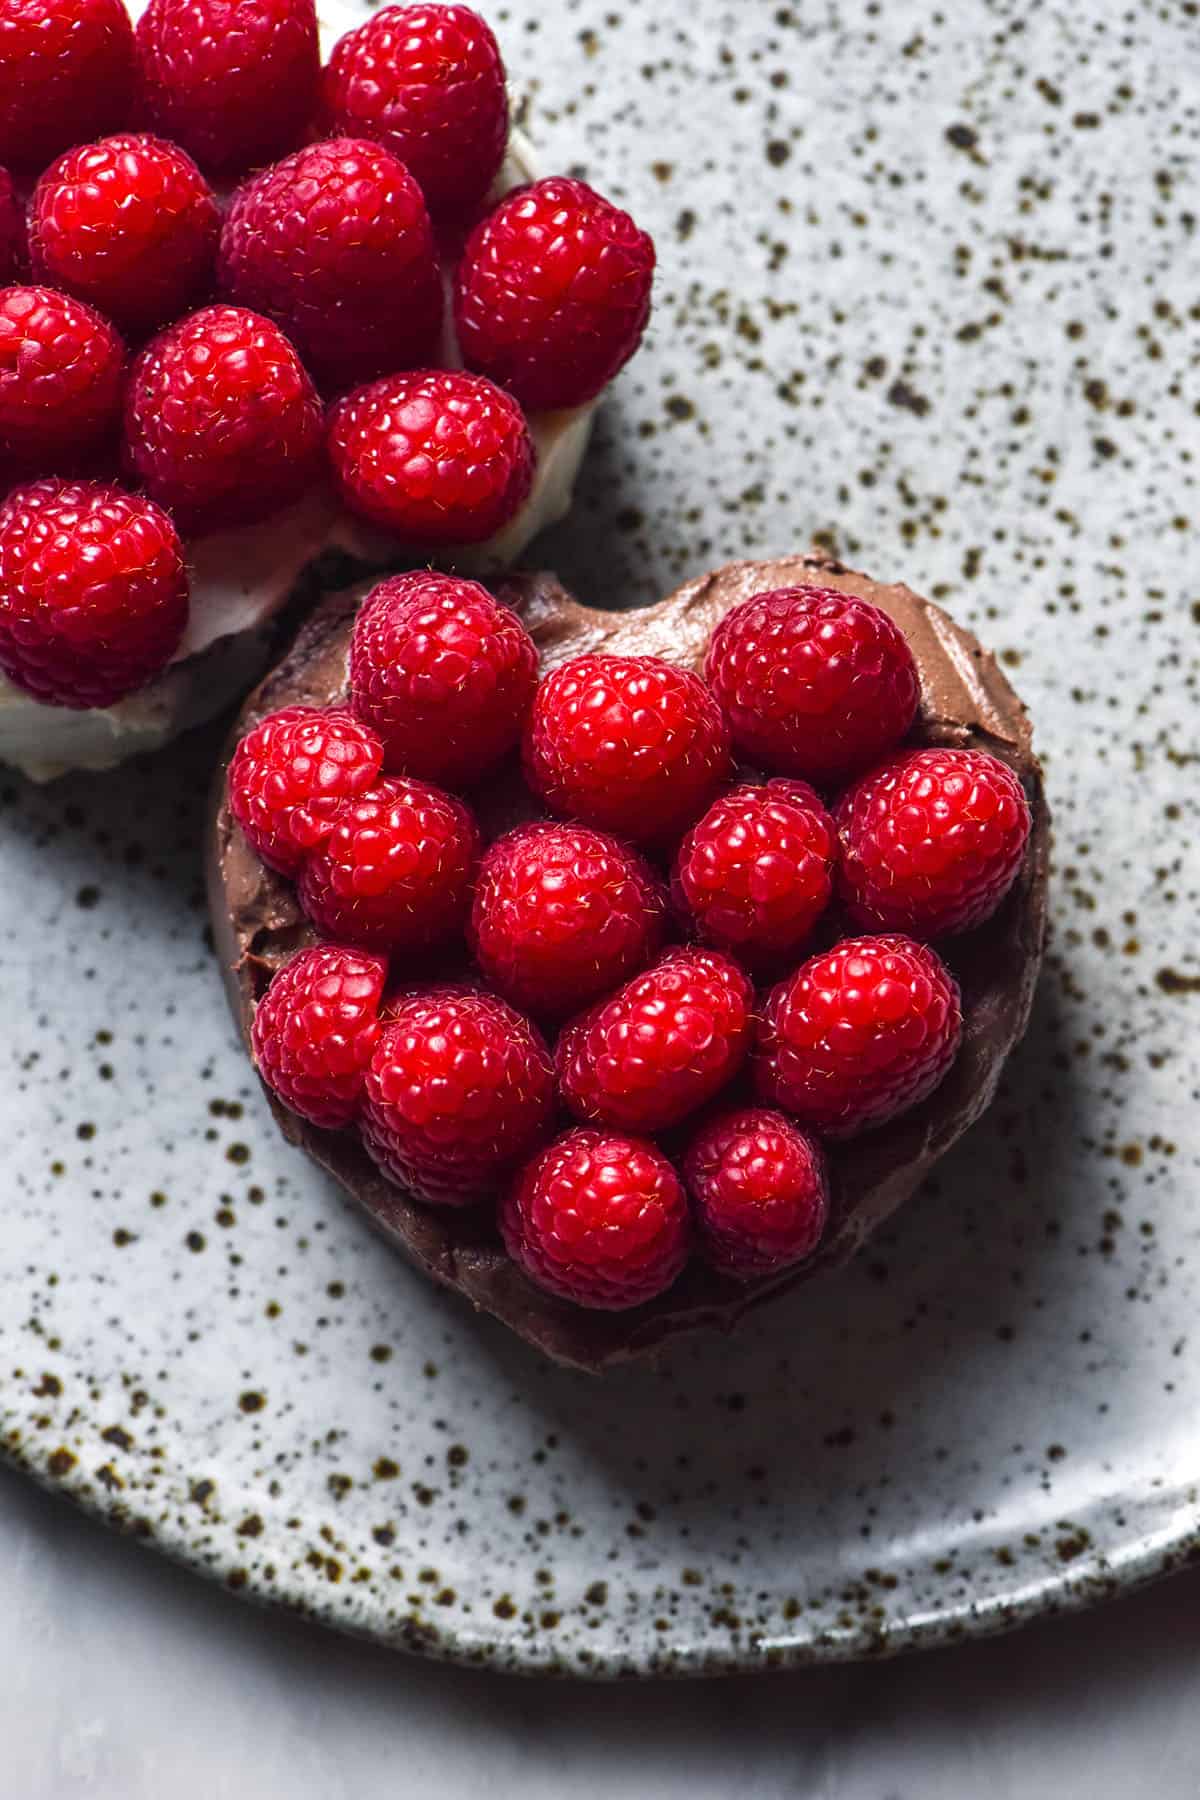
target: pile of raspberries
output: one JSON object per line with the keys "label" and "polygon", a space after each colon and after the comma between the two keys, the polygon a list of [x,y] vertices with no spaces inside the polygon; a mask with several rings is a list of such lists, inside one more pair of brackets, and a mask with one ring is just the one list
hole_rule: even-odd
{"label": "pile of raspberries", "polygon": [[536,458],[526,414],[590,402],[635,350],[648,319],[655,251],[631,218],[577,179],[541,179],[489,205],[510,129],[504,68],[489,26],[464,5],[389,6],[341,38],[322,69],[314,0],[152,0],[135,30],[121,0],[3,0],[0,27],[0,281],[0,374],[0,670],[40,702],[78,708],[110,706],[154,678],[179,649],[189,610],[185,538],[262,520],[328,480],[346,508],[405,546],[439,548],[488,540],[516,514],[530,491]]}
{"label": "pile of raspberries", "polygon": [[[693,1252],[736,1281],[767,1279],[812,1256],[831,1206],[824,1144],[878,1127],[927,1098],[950,1069],[963,1035],[959,986],[931,942],[973,929],[995,913],[1022,868],[1032,818],[1021,782],[1004,762],[977,748],[903,748],[919,709],[919,672],[905,637],[885,610],[846,593],[804,585],[759,595],[731,608],[712,632],[702,676],[652,656],[580,654],[539,678],[537,649],[517,614],[478,583],[423,571],[389,578],[370,593],[352,624],[346,705],[279,710],[244,735],[228,768],[229,808],[260,859],[290,879],[319,941],[280,968],[255,1010],[251,1044],[263,1080],[285,1106],[325,1130],[355,1129],[383,1174],[431,1207],[492,1206],[506,1250],[537,1285],[586,1307],[627,1309],[665,1292]],[[525,821],[482,844],[479,803],[511,786],[519,744]]]}

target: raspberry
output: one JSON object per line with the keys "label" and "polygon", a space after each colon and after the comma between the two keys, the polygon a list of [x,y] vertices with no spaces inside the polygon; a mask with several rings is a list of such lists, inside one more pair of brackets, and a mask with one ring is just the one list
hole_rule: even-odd
{"label": "raspberry", "polygon": [[470,888],[478,852],[478,833],[471,814],[461,801],[427,784],[399,777],[379,779],[365,795],[340,811],[332,831],[304,862],[298,881],[299,901],[318,930],[332,938],[374,949],[413,953],[446,942],[462,929],[470,902]]}
{"label": "raspberry", "polygon": [[842,797],[835,814],[843,846],[839,888],[853,919],[871,928],[902,931],[923,938],[967,930],[993,915],[1019,875],[1031,826],[1030,808],[1019,780],[1008,766],[987,752],[972,749],[936,748],[897,755],[864,777]]}
{"label": "raspberry", "polygon": [[649,963],[661,945],[666,911],[661,887],[643,858],[615,839],[586,827],[554,822],[521,825],[502,836],[485,852],[478,874],[470,926],[471,945],[485,977],[514,1004],[540,1017],[559,1018],[585,1007]]}
{"label": "raspberry", "polygon": [[352,393],[331,410],[327,445],[335,482],[347,507],[406,543],[430,546],[475,543],[493,536],[518,512],[532,486],[535,454],[524,416],[514,399],[482,378],[457,372],[433,370],[396,374]]}
{"label": "raspberry", "polygon": [[143,134],[123,134],[78,147],[61,156],[39,179],[30,206],[30,255],[34,276],[89,302],[134,336],[153,329],[183,310],[210,283],[221,225],[214,197],[192,160],[177,146]]}
{"label": "raspberry", "polygon": [[264,862],[285,875],[296,876],[306,855],[326,841],[342,809],[366,795],[376,782],[382,766],[382,748],[373,732],[345,710],[290,706],[266,717],[240,740],[228,765],[227,788],[230,809],[247,839]]}
{"label": "raspberry", "polygon": [[292,345],[273,322],[233,306],[213,306],[194,313],[153,340],[133,365],[124,409],[126,464],[154,498],[172,510],[183,530],[197,532],[261,519],[299,497],[315,481],[321,467],[323,416],[318,396]]}
{"label": "raspberry", "polygon": [[0,284],[12,281],[24,267],[27,259],[27,246],[24,209],[9,172],[0,166]]}
{"label": "raspberry", "polygon": [[645,844],[669,841],[688,827],[705,808],[730,769],[729,730],[711,693],[696,675],[651,656],[582,655],[555,669],[538,689],[524,747],[526,778],[550,809]]}
{"label": "raspberry", "polygon": [[548,1050],[534,1027],[497,997],[469,988],[446,987],[412,993],[394,1002],[370,1063],[362,1122],[363,1144],[386,1175],[425,1201],[450,1205],[467,1204],[484,1197],[548,1136],[553,1120],[553,1069]]}
{"label": "raspberry", "polygon": [[114,434],[120,405],[124,352],[120,337],[100,315],[84,303],[42,286],[18,286],[0,290],[0,462],[13,472],[37,475],[77,467]]}
{"label": "raspberry", "polygon": [[883,610],[850,594],[804,585],[752,596],[731,609],[712,631],[704,672],[729,720],[736,748],[771,769],[825,784],[853,774],[898,742],[912,725],[920,696],[916,663],[901,630]]}
{"label": "raspberry", "polygon": [[818,1245],[829,1211],[829,1193],[824,1159],[818,1142],[781,1114],[764,1108],[746,1108],[721,1114],[704,1125],[692,1140],[682,1163],[683,1177],[696,1209],[700,1247],[707,1263],[721,1272],[743,1281],[773,1275],[806,1260]]}
{"label": "raspberry", "polygon": [[286,1107],[318,1126],[333,1130],[349,1125],[357,1115],[363,1096],[367,1068],[380,1032],[379,1009],[387,974],[386,960],[338,945],[320,944],[297,954],[275,975],[255,1012],[252,1028],[252,1052],[262,1080]]}
{"label": "raspberry", "polygon": [[509,131],[504,67],[492,31],[474,11],[459,5],[390,6],[337,41],[324,75],[324,105],[334,130],[375,140],[387,147],[405,164],[421,187],[431,212],[441,216],[460,216],[481,201],[500,168]]}
{"label": "raspberry", "polygon": [[5,0],[0,13],[0,161],[26,171],[37,171],[68,146],[125,124],[133,83],[134,43],[132,26],[121,0]]}
{"label": "raspberry", "polygon": [[918,1104],[938,1086],[956,1057],[962,1033],[961,996],[953,976],[933,951],[904,936],[890,935],[843,940],[829,952],[813,957],[766,995],[753,1064],[757,1094],[826,1136],[844,1138],[880,1124]]}
{"label": "raspberry", "polygon": [[0,666],[12,681],[41,701],[77,709],[109,706],[155,677],[177,649],[187,621],[189,588],[180,541],[171,520],[153,502],[104,483],[46,480],[12,490],[0,508]]}
{"label": "raspberry", "polygon": [[320,75],[317,21],[313,0],[151,0],[135,31],[143,103],[155,128],[179,143],[212,175],[228,176],[273,160],[300,144],[318,103]]}
{"label": "raspberry", "polygon": [[352,707],[381,736],[388,771],[408,773],[450,787],[464,786],[480,776],[519,740],[537,681],[537,650],[515,612],[495,600],[480,584],[429,570],[391,577],[372,592],[355,618],[349,656]]}
{"label": "raspberry", "polygon": [[649,1301],[670,1287],[686,1264],[690,1243],[689,1217],[683,1188],[670,1162],[651,1143],[594,1130],[572,1129],[540,1153],[521,1174],[500,1207],[499,1221],[508,1254],[538,1286],[583,1306],[603,1310],[623,1310]]}
{"label": "raspberry", "polygon": [[560,1090],[568,1107],[578,1118],[625,1130],[653,1134],[674,1125],[711,1098],[737,1073],[749,1048],[753,989],[738,965],[717,952],[689,947],[669,951],[659,962],[568,1025],[560,1036],[556,1056]]}
{"label": "raspberry", "polygon": [[222,232],[218,272],[222,294],[275,320],[295,343],[319,382],[332,392],[436,358],[445,304],[429,218],[418,186],[403,165],[385,149],[366,141],[342,138],[305,147],[247,183],[236,194]]}
{"label": "raspberry", "polygon": [[578,406],[595,397],[636,351],[649,317],[655,258],[653,242],[628,216],[581,181],[555,176],[508,194],[470,236],[456,277],[455,304],[456,327],[464,362],[512,391],[529,410]]}
{"label": "raspberry", "polygon": [[717,799],[684,840],[677,855],[671,884],[676,907],[702,938],[741,957],[751,966],[763,966],[802,945],[831,899],[837,844],[833,822],[815,791],[802,782],[777,779],[762,785],[739,785]]}

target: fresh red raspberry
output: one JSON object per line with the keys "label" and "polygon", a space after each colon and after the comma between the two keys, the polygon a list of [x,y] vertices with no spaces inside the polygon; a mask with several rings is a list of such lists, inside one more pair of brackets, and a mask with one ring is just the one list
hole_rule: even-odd
{"label": "fresh red raspberry", "polygon": [[0,473],[39,475],[78,467],[114,435],[119,412],[124,362],[123,343],[110,325],[88,305],[51,289],[37,286],[17,286],[0,290]]}
{"label": "fresh red raspberry", "polygon": [[519,618],[478,583],[427,570],[398,575],[375,587],[357,614],[351,638],[349,659],[352,708],[380,734],[388,772],[406,773],[450,787],[463,787],[478,778],[518,742],[536,688],[538,657],[533,641]]}
{"label": "fresh red raspberry", "polygon": [[135,31],[142,99],[153,127],[180,144],[210,173],[224,178],[272,161],[300,144],[317,107],[320,85],[320,61],[315,0],[151,0]]}
{"label": "fresh red raspberry", "polygon": [[583,1306],[600,1310],[623,1310],[651,1300],[671,1286],[685,1266],[690,1246],[690,1224],[685,1194],[672,1164],[649,1142],[595,1130],[571,1129],[531,1161],[502,1202],[498,1220],[509,1255],[538,1286]]}
{"label": "fresh red raspberry", "polygon": [[681,1171],[695,1206],[700,1249],[710,1266],[737,1279],[748,1280],[774,1275],[807,1259],[818,1245],[828,1216],[829,1192],[824,1159],[818,1142],[778,1111],[749,1107],[720,1114],[701,1127],[685,1153]]}
{"label": "fresh red raspberry", "polygon": [[0,10],[0,161],[27,172],[39,171],[66,147],[126,124],[133,83],[134,33],[122,0],[4,0]]}
{"label": "fresh red raspberry", "polygon": [[611,831],[639,843],[666,843],[679,836],[705,808],[730,770],[729,729],[710,691],[696,675],[653,656],[588,655],[571,659],[554,670],[539,686],[524,744],[526,777],[550,810]]}
{"label": "fresh red raspberry", "polygon": [[608,993],[652,960],[661,946],[665,922],[664,894],[648,864],[634,851],[608,835],[583,826],[554,822],[538,822],[516,827],[491,844],[480,864],[470,924],[471,945],[483,974],[509,1001],[540,1018],[563,1018]]}
{"label": "fresh red raspberry", "polygon": [[754,990],[736,963],[718,952],[688,946],[668,951],[657,963],[566,1026],[557,1043],[556,1060],[560,1091],[569,1109],[582,1120],[639,1133],[654,1134],[676,1124],[715,1095],[739,1070],[750,1044]]}
{"label": "fresh red raspberry", "polygon": [[110,706],[158,674],[177,649],[187,621],[189,588],[179,537],[169,517],[152,502],[105,483],[46,480],[12,490],[0,508],[0,666],[13,682],[43,702],[79,709]]}
{"label": "fresh red raspberry", "polygon": [[500,167],[508,135],[508,111],[504,69],[496,40],[482,17],[461,5],[390,6],[338,40],[324,75],[324,107],[334,130],[376,140],[397,155],[419,183],[431,212],[441,217],[460,217],[483,199]]}
{"label": "fresh red raspberry", "polygon": [[495,996],[460,986],[417,991],[392,1002],[368,1072],[361,1131],[367,1150],[387,1176],[425,1201],[451,1205],[468,1204],[485,1196],[550,1134],[554,1111],[553,1064],[537,1029]]}
{"label": "fresh red raspberry", "polygon": [[579,180],[556,176],[510,192],[471,235],[457,272],[455,290],[456,329],[464,361],[511,391],[529,411],[578,406],[594,398],[637,350],[649,317],[655,258],[653,242],[629,216]]}
{"label": "fresh red raspberry", "polygon": [[218,272],[223,295],[268,316],[286,331],[323,388],[334,393],[391,372],[436,360],[445,303],[430,221],[419,188],[407,170],[387,149],[363,140],[341,138],[303,148],[246,183],[235,196],[222,232]]}
{"label": "fresh red raspberry", "polygon": [[382,951],[417,952],[441,944],[460,932],[465,922],[478,850],[478,833],[473,817],[463,802],[435,787],[401,777],[383,777],[363,797],[341,809],[331,832],[304,862],[298,881],[299,901],[317,929],[330,938]]}
{"label": "fresh red raspberry", "polygon": [[852,918],[867,927],[931,938],[976,927],[995,912],[1020,873],[1031,826],[1031,811],[1019,779],[1007,765],[988,752],[971,749],[933,748],[896,755],[864,777],[843,796],[834,814],[843,846],[838,885]]}
{"label": "fresh red raspberry", "polygon": [[798,586],[753,596],[732,608],[712,631],[704,672],[729,721],[735,746],[747,757],[782,773],[800,776],[823,785],[857,772],[899,741],[912,725],[919,699],[919,679],[914,657],[900,629],[884,610],[852,595],[813,586]]}
{"label": "fresh red raspberry", "polygon": [[125,402],[125,461],[135,478],[161,504],[170,508],[182,529],[193,533],[260,520],[297,498],[314,482],[322,465],[323,413],[316,391],[293,346],[272,321],[238,307],[219,305],[199,310],[155,338],[134,363]]}
{"label": "fresh red raspberry", "polygon": [[269,715],[241,738],[230,761],[226,782],[230,809],[251,846],[269,866],[286,875],[296,876],[305,857],[327,839],[342,809],[364,797],[374,786],[382,768],[382,747],[372,731],[345,710],[291,706]]}
{"label": "fresh red raspberry", "polygon": [[358,1114],[365,1089],[366,1071],[380,1033],[379,1010],[388,971],[386,959],[339,945],[319,944],[296,955],[276,973],[255,1012],[251,1034],[254,1059],[263,1081],[286,1107],[318,1126],[333,1130],[348,1126]]}
{"label": "fresh red raspberry", "polygon": [[514,517],[530,492],[536,455],[524,416],[513,398],[481,377],[451,371],[431,370],[403,373],[384,378],[347,396],[333,408],[329,416],[328,451],[336,486],[348,508],[407,544],[434,546],[476,543],[491,537]]}
{"label": "fresh red raspberry", "polygon": [[909,1110],[936,1089],[956,1057],[961,1039],[962,1017],[958,983],[931,949],[901,935],[846,938],[829,951],[812,958],[766,995],[753,1065],[758,1095],[827,1137],[848,1137]]}
{"label": "fresh red raspberry", "polygon": [[0,166],[0,285],[13,281],[24,268],[27,260],[27,243],[25,221],[25,211],[10,174]]}
{"label": "fresh red raspberry", "polygon": [[195,164],[179,147],[146,135],[126,133],[75,148],[59,158],[40,178],[30,205],[30,257],[35,278],[61,288],[92,304],[132,335],[141,335],[180,313],[210,284],[221,226],[215,199]]}
{"label": "fresh red raspberry", "polygon": [[720,796],[682,842],[673,870],[672,891],[677,911],[692,922],[700,938],[737,955],[751,967],[764,967],[802,946],[831,899],[838,840],[833,822],[816,792],[804,782],[779,778],[766,783],[741,785]]}

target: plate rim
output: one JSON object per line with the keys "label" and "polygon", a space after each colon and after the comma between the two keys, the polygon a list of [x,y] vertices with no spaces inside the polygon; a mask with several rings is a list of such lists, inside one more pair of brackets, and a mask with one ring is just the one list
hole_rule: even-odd
{"label": "plate rim", "polygon": [[[906,1620],[870,1625],[860,1622],[837,1629],[751,1632],[727,1652],[704,1646],[673,1645],[670,1634],[647,1654],[597,1649],[562,1653],[544,1649],[548,1639],[464,1631],[460,1623],[435,1626],[413,1617],[389,1627],[351,1616],[318,1588],[308,1595],[285,1554],[278,1558],[284,1572],[270,1588],[240,1565],[230,1566],[227,1549],[206,1562],[181,1530],[150,1525],[121,1500],[101,1498],[77,1459],[63,1476],[42,1463],[25,1453],[11,1407],[0,1405],[0,1459],[46,1492],[64,1499],[98,1524],[228,1593],[230,1598],[400,1653],[505,1675],[596,1682],[624,1680],[696,1679],[884,1659],[1005,1634],[1042,1618],[1081,1612],[1200,1563],[1200,1499],[1194,1487],[1181,1492],[1166,1526],[1136,1536],[1110,1554],[1093,1542],[1077,1557],[1009,1591],[926,1608]],[[160,1468],[166,1499],[186,1503],[188,1494],[169,1464]],[[271,1541],[269,1526],[256,1541],[256,1550],[267,1555]],[[1076,1508],[1075,1522],[1091,1515]]]}

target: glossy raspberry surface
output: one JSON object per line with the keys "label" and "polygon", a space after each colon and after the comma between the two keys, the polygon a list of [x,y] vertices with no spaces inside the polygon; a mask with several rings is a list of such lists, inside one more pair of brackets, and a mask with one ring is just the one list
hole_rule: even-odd
{"label": "glossy raspberry surface", "polygon": [[115,329],[91,307],[69,296],[41,286],[15,286],[0,290],[0,475],[70,473],[116,435],[124,366],[124,347]]}
{"label": "glossy raspberry surface", "polygon": [[422,188],[431,211],[440,216],[461,216],[483,199],[499,169],[508,135],[508,112],[504,68],[492,30],[476,12],[462,5],[389,6],[338,40],[325,71],[323,97],[326,116],[333,130],[377,140],[401,158]]}
{"label": "glossy raspberry surface", "polygon": [[962,931],[982,923],[996,911],[1020,873],[1031,826],[1030,808],[1019,779],[1007,765],[987,752],[966,748],[933,748],[898,755],[864,777],[844,795],[835,812],[842,846],[839,887],[851,916],[868,928],[903,931],[922,939]]}
{"label": "glossy raspberry surface", "polygon": [[61,288],[90,303],[131,336],[142,335],[174,317],[203,295],[211,285],[220,227],[216,200],[192,159],[177,146],[145,134],[125,133],[74,148],[58,159],[40,178],[31,201],[29,231],[33,278]]}
{"label": "glossy raspberry surface", "polygon": [[382,767],[382,748],[372,731],[345,710],[292,706],[269,715],[239,740],[226,774],[230,809],[251,845],[267,864],[282,873],[296,876],[306,855],[327,839],[342,809],[366,794],[374,786]]}
{"label": "glossy raspberry surface", "polygon": [[647,863],[627,845],[605,833],[571,823],[537,822],[513,828],[489,847],[480,863],[470,923],[471,946],[486,978],[514,1004],[541,1018],[562,1018],[608,993],[653,959],[661,945],[665,922],[664,890]]}
{"label": "glossy raspberry surface", "polygon": [[738,1072],[751,1042],[753,990],[744,972],[729,958],[715,951],[689,947],[670,950],[654,965],[570,1023],[558,1039],[556,1062],[560,1091],[567,1106],[580,1120],[649,1135],[669,1128],[710,1099]]}
{"label": "glossy raspberry surface", "polygon": [[962,1020],[958,983],[934,951],[902,935],[849,938],[810,960],[769,992],[762,1005],[753,1069],[757,1094],[811,1128],[828,1137],[847,1137],[901,1114],[928,1096],[948,1072],[961,1042]]}
{"label": "glossy raspberry surface", "polygon": [[366,140],[339,138],[305,147],[245,183],[234,198],[221,235],[218,277],[223,296],[272,318],[287,332],[321,386],[336,393],[384,374],[437,360],[444,305],[431,225],[418,185],[403,164],[387,150]]}
{"label": "glossy raspberry surface", "polygon": [[151,501],[110,484],[47,480],[12,489],[0,509],[0,666],[14,683],[41,701],[74,708],[108,707],[152,679],[175,653],[187,621],[189,588],[180,539],[169,517]]}
{"label": "glossy raspberry surface", "polygon": [[25,222],[25,211],[10,173],[0,166],[0,285],[14,281],[22,271],[27,257],[27,244]]}
{"label": "glossy raspberry surface", "polygon": [[704,1260],[719,1271],[739,1279],[755,1279],[778,1273],[807,1259],[818,1246],[828,1216],[829,1192],[824,1160],[818,1141],[778,1111],[751,1107],[722,1113],[705,1124],[691,1141],[682,1163],[682,1173],[696,1212],[698,1241]]}
{"label": "glossy raspberry surface", "polygon": [[498,1220],[509,1255],[538,1286],[582,1306],[600,1310],[621,1311],[644,1303],[666,1291],[680,1274],[689,1254],[691,1231],[684,1189],[671,1163],[650,1142],[598,1130],[573,1129],[540,1153],[519,1176],[502,1204]]}
{"label": "glossy raspberry surface", "polygon": [[769,769],[826,785],[858,772],[900,741],[913,723],[919,699],[919,680],[914,657],[901,630],[882,609],[852,595],[813,586],[798,586],[754,596],[733,607],[712,631],[704,672],[729,721],[735,745],[743,755]]}
{"label": "glossy raspberry surface", "polygon": [[393,1002],[369,1067],[362,1119],[363,1141],[384,1174],[422,1199],[437,1204],[466,1204],[494,1194],[498,1183],[549,1135],[553,1118],[553,1071],[548,1049],[533,1026],[497,997],[469,988],[449,987],[414,992]]}
{"label": "glossy raspberry surface", "polygon": [[595,397],[637,349],[649,317],[655,258],[653,243],[631,218],[581,181],[554,176],[508,194],[471,235],[456,276],[455,311],[457,332],[465,363],[508,388],[531,410],[578,406]]}
{"label": "glossy raspberry surface", "polygon": [[391,577],[372,591],[355,618],[349,656],[352,707],[380,735],[389,772],[407,773],[454,788],[477,780],[519,741],[537,681],[537,649],[520,619],[477,582],[425,570]]}
{"label": "glossy raspberry surface", "polygon": [[62,149],[126,124],[133,84],[134,40],[132,27],[122,0],[5,0],[0,15],[0,162],[27,172],[40,172]]}
{"label": "glossy raspberry surface", "polygon": [[390,375],[347,396],[330,411],[327,444],[334,482],[347,508],[406,544],[436,547],[480,542],[494,535],[515,516],[532,487],[535,453],[524,416],[513,398],[481,377],[451,371],[429,370]]}
{"label": "glossy raspberry surface", "polygon": [[262,1079],[283,1104],[317,1126],[335,1130],[349,1125],[358,1115],[364,1091],[367,1067],[379,1036],[379,1008],[388,971],[385,959],[343,946],[322,943],[297,954],[275,975],[255,1011],[251,1034],[253,1055]]}
{"label": "glossy raspberry surface", "polygon": [[315,0],[151,0],[136,29],[136,53],[143,105],[155,129],[182,145],[208,173],[226,178],[279,157],[300,144],[317,107],[321,75]]}
{"label": "glossy raspberry surface", "polygon": [[698,818],[730,769],[729,735],[725,720],[710,691],[696,675],[651,656],[582,655],[558,666],[539,686],[525,739],[524,758],[529,783],[551,810],[642,843],[669,843]]}
{"label": "glossy raspberry surface", "polygon": [[383,777],[361,798],[340,810],[332,831],[305,859],[296,885],[301,905],[320,933],[332,939],[373,949],[411,953],[450,941],[464,926],[478,849],[478,833],[471,813],[460,800],[431,785],[401,777]]}
{"label": "glossy raspberry surface", "polygon": [[767,966],[802,946],[831,900],[838,841],[833,822],[818,795],[804,782],[779,778],[763,784],[741,784],[719,797],[684,839],[675,861],[671,887],[676,908],[704,940],[729,951],[755,967]]}
{"label": "glossy raspberry surface", "polygon": [[245,309],[224,305],[201,309],[153,339],[133,365],[126,394],[124,449],[125,466],[152,497],[171,509],[182,529],[194,533],[260,520],[298,498],[313,484],[321,469],[323,413],[315,388],[290,341],[271,321]]}

